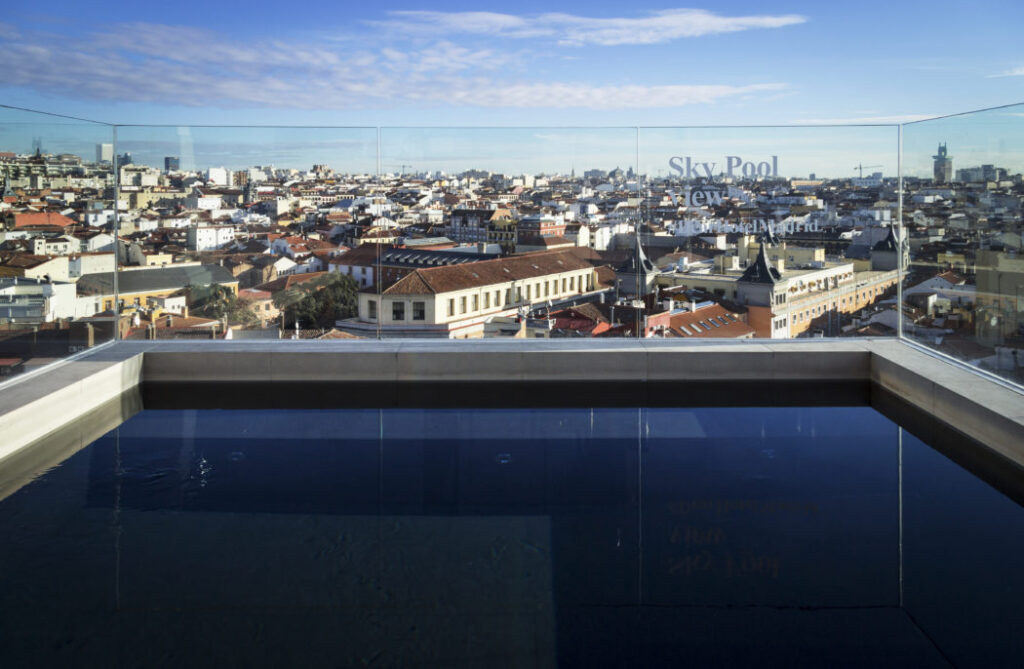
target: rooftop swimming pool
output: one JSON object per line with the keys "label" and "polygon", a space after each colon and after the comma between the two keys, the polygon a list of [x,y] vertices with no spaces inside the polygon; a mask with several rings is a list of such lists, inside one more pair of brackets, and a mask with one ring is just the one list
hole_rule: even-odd
{"label": "rooftop swimming pool", "polygon": [[[46,471],[20,481],[0,481],[0,569],[6,578],[0,596],[4,666],[320,666],[639,667],[679,666],[978,667],[1022,665],[1024,514],[1020,469],[892,404],[837,406],[679,406],[575,408],[567,397],[509,401],[510,408],[199,409],[197,398],[148,390],[145,409],[91,443],[30,448]],[[445,404],[425,394],[420,405]]]}

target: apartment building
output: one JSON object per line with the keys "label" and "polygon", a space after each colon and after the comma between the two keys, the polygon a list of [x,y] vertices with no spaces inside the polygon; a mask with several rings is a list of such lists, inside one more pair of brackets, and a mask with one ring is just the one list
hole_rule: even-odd
{"label": "apartment building", "polygon": [[534,254],[414,270],[380,292],[372,285],[359,293],[358,317],[337,322],[338,328],[351,333],[365,335],[380,329],[386,337],[423,337],[474,338],[483,336],[485,322],[492,318],[514,316],[519,309],[584,294],[595,290],[595,268],[568,250]]}

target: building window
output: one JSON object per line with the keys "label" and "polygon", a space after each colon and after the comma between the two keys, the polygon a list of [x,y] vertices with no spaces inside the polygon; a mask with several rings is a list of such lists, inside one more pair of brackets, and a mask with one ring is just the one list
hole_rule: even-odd
{"label": "building window", "polygon": [[484,294],[484,308],[488,310],[491,306],[491,294],[488,292]]}
{"label": "building window", "polygon": [[479,296],[475,294],[472,297],[472,309],[474,312],[479,311]]}
{"label": "building window", "polygon": [[414,301],[412,304],[412,319],[415,321],[421,321],[425,320],[425,303],[421,301]]}
{"label": "building window", "polygon": [[550,282],[545,280],[544,285],[544,296],[549,298],[550,294]]}
{"label": "building window", "polygon": [[574,291],[575,289],[575,278],[574,276],[569,278],[569,289],[570,291]]}
{"label": "building window", "polygon": [[401,321],[405,320],[405,302],[392,302],[392,320],[397,321]]}
{"label": "building window", "polygon": [[526,298],[527,300],[531,300],[531,286],[527,284],[526,289]]}
{"label": "building window", "polygon": [[567,281],[564,277],[561,280],[561,293],[565,293],[567,289]]}
{"label": "building window", "polygon": [[454,298],[449,298],[448,303],[447,314],[449,317],[454,316],[455,310],[455,302]]}
{"label": "building window", "polygon": [[460,298],[460,314],[465,314],[467,309],[467,299],[465,295]]}
{"label": "building window", "polygon": [[368,317],[371,319],[377,319],[377,304],[376,300],[368,300]]}

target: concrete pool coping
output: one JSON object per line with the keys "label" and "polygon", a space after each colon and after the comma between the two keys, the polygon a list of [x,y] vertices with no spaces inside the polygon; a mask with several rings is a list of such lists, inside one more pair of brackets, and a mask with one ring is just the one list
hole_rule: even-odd
{"label": "concrete pool coping", "polygon": [[[864,339],[849,340],[700,342],[679,343],[669,340],[544,341],[530,340],[448,340],[211,342],[166,341],[117,342],[0,386],[0,468],[6,459],[35,441],[61,430],[70,439],[93,440],[96,422],[87,420],[89,414],[143,383],[224,383],[369,382],[403,384],[424,383],[565,383],[600,384],[662,382],[714,383],[867,381],[891,393],[940,422],[985,445],[1002,456],[1024,467],[1024,394],[961,365],[952,363],[896,339]],[[126,419],[139,408],[131,402],[122,409],[114,408]]]}

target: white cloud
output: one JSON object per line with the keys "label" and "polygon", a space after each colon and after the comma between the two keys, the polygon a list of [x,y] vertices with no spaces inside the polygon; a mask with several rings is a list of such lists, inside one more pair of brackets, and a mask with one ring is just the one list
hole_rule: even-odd
{"label": "white cloud", "polygon": [[703,103],[712,103],[720,99],[767,91],[775,91],[784,88],[784,84],[760,84],[745,86],[707,85],[673,85],[651,86],[632,85],[614,86],[599,86],[565,83],[537,83],[505,86],[487,93],[477,103],[489,107],[537,107],[642,108],[672,107]]}
{"label": "white cloud", "polygon": [[519,39],[523,38],[550,37],[559,44],[567,46],[597,45],[604,46],[653,44],[686,38],[764,28],[777,28],[806,22],[806,18],[799,15],[772,15],[722,16],[703,9],[670,9],[653,12],[638,18],[617,17],[609,18],[594,18],[562,13],[546,13],[531,18],[506,14],[482,12],[392,11],[390,20],[369,22],[373,25],[405,33],[443,35],[466,33]]}
{"label": "white cloud", "polygon": [[1002,72],[994,74],[987,75],[986,79],[987,78],[1013,77],[1020,76],[1024,76],[1024,66],[1013,68]]}
{"label": "white cloud", "polygon": [[532,37],[550,33],[531,25],[530,20],[512,15],[489,12],[459,12],[449,13],[434,11],[407,11],[389,11],[393,19],[381,21],[367,21],[366,23],[375,27],[399,30],[405,32],[435,34],[439,32],[448,34],[466,33],[520,37]]}
{"label": "white cloud", "polygon": [[[393,42],[372,49],[304,40],[236,40],[212,31],[188,27],[133,23],[116,26],[104,32],[75,40],[8,34],[0,44],[0,67],[5,73],[4,84],[86,99],[205,106],[254,106],[305,109],[391,108],[416,105],[528,108],[643,108],[684,106],[781,91],[787,87],[780,83],[650,85],[539,80],[524,63],[527,52],[467,47],[444,39],[410,49]],[[499,15],[477,14],[473,26],[491,23],[513,25]]]}
{"label": "white cloud", "polygon": [[820,119],[796,119],[791,122],[795,124],[822,125],[894,124],[907,123],[935,118],[936,114],[907,114],[905,115],[877,116],[865,116],[838,118]]}

